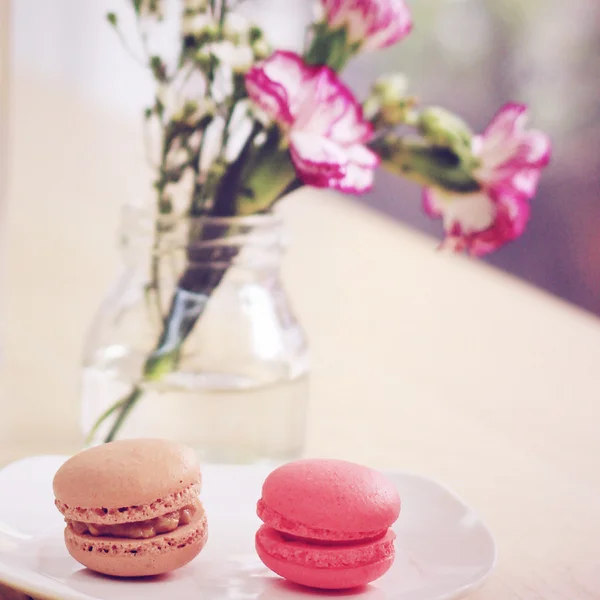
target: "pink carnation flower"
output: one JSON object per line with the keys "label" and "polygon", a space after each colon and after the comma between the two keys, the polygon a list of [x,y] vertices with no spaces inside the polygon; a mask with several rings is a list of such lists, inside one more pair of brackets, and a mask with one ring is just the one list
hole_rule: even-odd
{"label": "pink carnation flower", "polygon": [[529,200],[535,195],[542,169],[549,163],[551,144],[547,135],[539,131],[525,129],[527,118],[527,107],[519,104],[508,104],[501,108],[483,133],[473,139],[473,151],[481,162],[474,175],[483,188],[479,192],[467,194],[458,194],[432,187],[425,188],[423,202],[426,213],[433,217],[442,219],[446,236],[443,245],[459,251],[466,251],[475,256],[482,256],[519,237],[524,232],[530,211]]}
{"label": "pink carnation flower", "polygon": [[334,71],[326,66],[307,66],[299,56],[291,52],[278,51],[251,69],[246,76],[246,85],[249,97],[255,103],[286,132],[289,141],[291,157],[299,177],[305,184],[336,189],[349,193],[361,193],[371,189],[373,182],[374,170],[380,162],[378,156],[365,146],[372,136],[372,125],[363,116],[361,107],[352,94],[340,81]]}
{"label": "pink carnation flower", "polygon": [[412,18],[404,0],[321,0],[329,27],[333,30],[346,27],[347,38],[350,43],[358,43],[363,50],[373,50],[386,47],[398,42],[408,35],[412,28]]}

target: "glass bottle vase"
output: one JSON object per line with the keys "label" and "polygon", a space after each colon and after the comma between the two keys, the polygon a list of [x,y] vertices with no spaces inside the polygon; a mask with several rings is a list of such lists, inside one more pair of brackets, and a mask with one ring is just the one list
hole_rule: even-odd
{"label": "glass bottle vase", "polygon": [[102,304],[88,334],[83,358],[81,425],[90,445],[117,438],[164,437],[185,443],[195,448],[201,461],[221,463],[281,462],[301,456],[304,448],[308,399],[308,352],[305,334],[295,317],[279,276],[285,237],[280,218],[272,214],[244,217],[155,218],[141,211],[128,207],[124,213],[121,243],[125,269]]}

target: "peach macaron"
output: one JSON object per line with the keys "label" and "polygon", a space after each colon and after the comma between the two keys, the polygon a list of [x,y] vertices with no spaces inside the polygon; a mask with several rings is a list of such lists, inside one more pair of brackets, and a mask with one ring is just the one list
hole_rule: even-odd
{"label": "peach macaron", "polygon": [[133,577],[161,574],[183,566],[199,554],[207,541],[207,520],[199,498],[201,475],[194,451],[186,446],[160,439],[134,439],[117,441],[87,449],[68,459],[58,470],[53,481],[55,503],[67,523],[64,534],[67,550],[75,560],[95,571],[112,576]]}
{"label": "peach macaron", "polygon": [[257,553],[264,564],[277,574],[297,584],[324,589],[343,589],[361,586],[376,580],[388,571],[395,558],[394,533],[390,528],[399,516],[401,502],[397,489],[384,475],[368,467],[340,460],[324,459],[305,459],[286,464],[273,471],[264,482],[261,497],[257,505],[257,514],[264,523],[257,532],[255,540]]}

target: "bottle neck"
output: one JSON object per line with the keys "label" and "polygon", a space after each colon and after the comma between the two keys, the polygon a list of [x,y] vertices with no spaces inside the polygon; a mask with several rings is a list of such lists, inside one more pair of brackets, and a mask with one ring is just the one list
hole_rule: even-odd
{"label": "bottle neck", "polygon": [[155,218],[148,212],[128,207],[124,211],[121,232],[121,245],[126,263],[138,262],[149,256],[156,261],[182,259],[190,266],[208,269],[255,269],[259,270],[278,269],[284,249],[284,233],[281,216],[270,214],[236,217],[185,217],[159,216]]}

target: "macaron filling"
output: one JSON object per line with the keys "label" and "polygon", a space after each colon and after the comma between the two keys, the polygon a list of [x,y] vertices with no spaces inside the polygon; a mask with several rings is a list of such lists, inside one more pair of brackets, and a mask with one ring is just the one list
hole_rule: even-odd
{"label": "macaron filling", "polygon": [[395,533],[390,529],[377,539],[355,540],[351,542],[331,543],[322,544],[317,540],[295,539],[264,524],[257,533],[256,540],[258,548],[269,556],[292,563],[314,568],[342,568],[373,564],[393,557]]}
{"label": "macaron filling", "polygon": [[316,539],[299,536],[288,533],[277,531],[285,541],[298,542],[318,546],[350,547],[356,545],[377,541],[381,539],[386,535],[387,530],[385,530],[375,536],[362,538],[354,540],[346,540],[342,542],[338,541]]}
{"label": "macaron filling", "polygon": [[105,536],[134,539],[147,539],[162,534],[171,532],[182,526],[189,524],[199,512],[204,512],[199,499],[193,502],[181,508],[150,519],[145,520],[112,524],[102,524],[79,521],[66,518],[65,520],[70,528],[77,534],[81,535],[88,534],[95,537]]}

